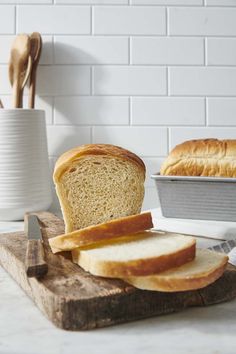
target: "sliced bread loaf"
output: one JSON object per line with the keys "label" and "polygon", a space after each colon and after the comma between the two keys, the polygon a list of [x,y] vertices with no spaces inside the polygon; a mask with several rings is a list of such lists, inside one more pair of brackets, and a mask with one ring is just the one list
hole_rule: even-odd
{"label": "sliced bread loaf", "polygon": [[194,259],[195,255],[195,248],[196,242],[193,237],[169,233],[165,234],[151,231],[148,231],[137,234],[135,240],[129,239],[124,242],[118,242],[108,245],[96,246],[96,248],[87,248],[82,250],[76,249],[72,251],[72,255],[73,261],[81,266],[85,270],[93,274],[98,276],[124,278],[133,275],[146,275],[158,273],[168,269],[182,265]]}
{"label": "sliced bread loaf", "polygon": [[75,231],[49,239],[50,246],[53,253],[64,251],[72,250],[78,247],[81,247],[101,242],[109,241],[116,238],[124,236],[129,235],[133,236],[133,234],[146,230],[151,229],[153,226],[151,212],[147,212],[145,213],[139,214],[121,218],[109,221],[106,223],[99,224]]}
{"label": "sliced bread loaf", "polygon": [[196,257],[193,261],[176,268],[154,275],[146,276],[131,277],[124,279],[130,284],[140,289],[147,290],[151,290],[167,292],[172,292],[192,290],[202,288],[212,283],[220,277],[223,273],[228,261],[228,257],[223,254],[204,249],[197,249],[196,253]]}
{"label": "sliced bread loaf", "polygon": [[140,213],[144,195],[145,165],[141,159],[131,152],[120,147],[104,144],[92,144],[78,147],[64,153],[57,161],[54,172],[54,180],[64,219],[66,233],[121,217]]}

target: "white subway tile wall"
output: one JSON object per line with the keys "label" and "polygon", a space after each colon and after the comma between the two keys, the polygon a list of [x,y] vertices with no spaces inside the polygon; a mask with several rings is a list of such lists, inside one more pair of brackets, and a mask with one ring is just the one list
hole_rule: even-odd
{"label": "white subway tile wall", "polygon": [[208,125],[211,126],[235,126],[236,112],[236,98],[213,98],[213,97],[207,99],[207,109]]}
{"label": "white subway tile wall", "polygon": [[161,7],[140,6],[136,7],[130,6],[120,6],[116,7],[112,6],[102,6],[98,7],[94,7],[93,16],[94,14],[93,23],[93,30],[94,34],[113,35],[149,35],[164,35],[166,32],[166,22],[165,9]]}
{"label": "white subway tile wall", "polygon": [[198,7],[199,8],[189,7],[181,7],[177,8],[169,8],[169,27],[171,35],[187,35],[189,36],[194,35],[217,36],[215,35],[236,36],[236,23],[235,19],[236,13],[236,8]]}
{"label": "white subway tile wall", "polygon": [[167,93],[167,73],[166,68],[162,67],[141,66],[95,66],[93,72],[93,93],[97,95],[164,95]]}
{"label": "white subway tile wall", "polygon": [[[0,95],[5,107],[11,107],[11,88],[8,81],[8,68],[9,52],[15,33],[38,31],[43,35],[43,50],[38,74],[36,108],[45,109],[47,122],[49,154],[52,167],[59,155],[66,150],[77,145],[89,143],[109,143],[123,146],[139,154],[144,160],[147,168],[146,191],[144,210],[158,205],[157,197],[153,182],[150,178],[151,174],[159,171],[162,162],[172,147],[185,140],[203,137],[236,138],[236,0],[0,0]],[[26,108],[28,98],[27,91],[23,102]],[[54,209],[58,206],[55,196]]]}
{"label": "white subway tile wall", "polygon": [[170,65],[204,65],[204,38],[174,37],[133,37],[131,40],[131,64]]}
{"label": "white subway tile wall", "polygon": [[53,96],[70,95],[90,94],[91,71],[89,66],[85,66],[73,65],[74,66],[66,65],[53,65],[49,66],[45,65],[40,67],[38,71],[38,91],[39,95],[49,95]]}
{"label": "white subway tile wall", "polygon": [[207,138],[212,137],[210,138],[225,139],[235,139],[236,137],[236,127],[232,128],[233,127],[219,127],[198,127],[200,128],[192,127],[178,127],[174,128],[170,128],[170,148],[173,148],[178,144],[186,140],[196,139]]}
{"label": "white subway tile wall", "polygon": [[231,66],[230,65],[234,66],[236,61],[236,38],[207,38],[207,50],[208,48],[207,63],[209,65],[227,65]]}
{"label": "white subway tile wall", "polygon": [[55,124],[84,125],[129,125],[129,97],[87,96],[81,96],[77,97],[55,97],[55,109],[54,120]]}
{"label": "white subway tile wall", "polygon": [[169,70],[169,83],[170,95],[177,96],[181,95],[190,96],[194,95],[199,96],[230,96],[236,94],[236,67],[171,67]]}
{"label": "white subway tile wall", "polygon": [[47,6],[41,5],[43,6],[34,5],[36,6],[19,6],[17,10],[17,32],[31,32],[36,30],[44,34],[89,34],[90,32],[91,12],[89,7],[81,6],[54,6],[49,5]]}
{"label": "white subway tile wall", "polygon": [[135,126],[121,127],[116,126],[110,127],[103,127],[93,126],[92,137],[94,143],[104,143],[118,145],[130,150],[141,156],[150,156],[154,157],[159,156],[165,156],[167,153],[167,128],[161,127],[133,127]]}
{"label": "white subway tile wall", "polygon": [[131,119],[132,125],[172,125],[176,126],[181,125],[196,125],[198,126],[205,125],[205,102],[204,98],[166,97],[132,97],[131,102]]}

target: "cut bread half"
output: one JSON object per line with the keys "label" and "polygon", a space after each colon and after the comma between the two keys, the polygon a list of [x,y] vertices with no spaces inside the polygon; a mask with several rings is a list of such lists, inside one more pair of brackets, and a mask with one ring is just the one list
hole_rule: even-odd
{"label": "cut bread half", "polygon": [[121,217],[133,215],[140,213],[144,195],[145,166],[142,160],[135,154],[123,148],[107,144],[90,144],[77,147],[64,153],[58,160],[55,166],[54,173],[54,180],[63,215],[66,233],[81,229],[89,226],[98,224]]}
{"label": "cut bread half", "polygon": [[172,292],[185,291],[203,288],[217,280],[223,273],[228,261],[228,257],[223,254],[204,249],[197,249],[196,253],[196,257],[193,261],[176,268],[154,275],[148,276],[130,277],[125,279],[125,281],[139,289],[166,292]]}
{"label": "cut bread half", "polygon": [[104,223],[97,225],[95,225],[66,234],[51,238],[49,241],[50,246],[53,253],[64,251],[72,250],[78,247],[81,247],[101,242],[109,241],[113,239],[128,235],[131,235],[149,229],[153,227],[151,212],[147,212],[141,214],[125,217],[117,219]]}
{"label": "cut bread half", "polygon": [[77,249],[72,251],[72,255],[73,261],[81,266],[85,270],[94,275],[106,277],[124,278],[133,275],[148,275],[158,273],[171,268],[179,266],[193,260],[195,256],[196,241],[193,237],[170,233],[166,234],[150,231],[140,233],[136,235],[136,240],[129,239],[124,242],[119,242],[94,248],[89,248],[81,250]]}

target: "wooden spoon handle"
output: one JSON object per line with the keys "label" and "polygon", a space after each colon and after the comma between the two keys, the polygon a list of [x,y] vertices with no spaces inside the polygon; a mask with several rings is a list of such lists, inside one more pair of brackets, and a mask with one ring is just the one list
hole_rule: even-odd
{"label": "wooden spoon handle", "polygon": [[35,106],[35,98],[36,82],[36,71],[33,67],[30,77],[29,94],[29,100],[28,104],[29,108],[33,109]]}
{"label": "wooden spoon handle", "polygon": [[12,97],[13,104],[13,108],[21,108],[22,106],[22,91],[21,89],[19,80],[15,80],[13,84],[13,99]]}
{"label": "wooden spoon handle", "polygon": [[19,105],[18,108],[23,108],[23,90],[21,87],[20,91],[19,95],[20,95],[19,101]]}

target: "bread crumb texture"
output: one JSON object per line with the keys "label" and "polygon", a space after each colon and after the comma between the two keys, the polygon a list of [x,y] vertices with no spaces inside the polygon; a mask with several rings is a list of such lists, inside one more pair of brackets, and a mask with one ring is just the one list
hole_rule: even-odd
{"label": "bread crumb texture", "polygon": [[103,155],[85,156],[73,161],[70,166],[62,175],[57,187],[58,194],[60,199],[64,216],[70,218],[68,231],[71,231],[86,227],[90,225],[94,225],[124,216],[136,214],[140,212],[144,196],[144,174],[140,172],[140,168],[137,164],[111,156]]}

